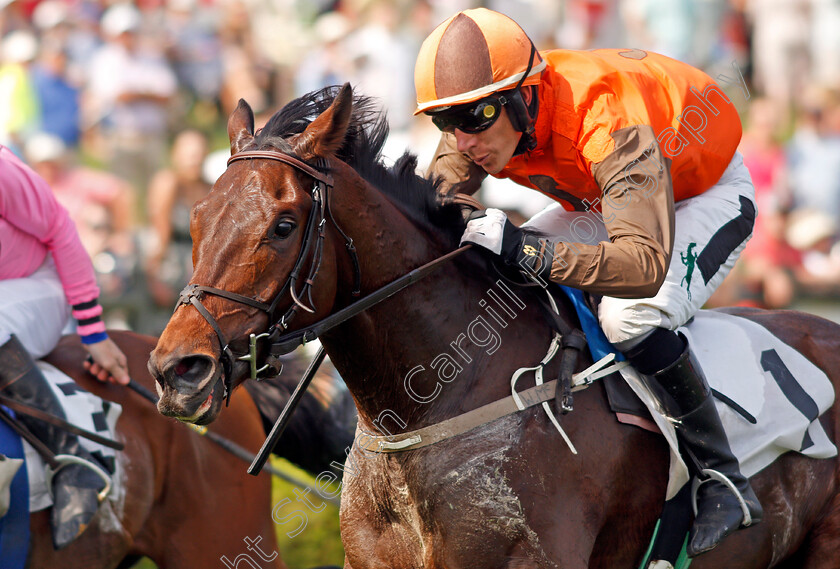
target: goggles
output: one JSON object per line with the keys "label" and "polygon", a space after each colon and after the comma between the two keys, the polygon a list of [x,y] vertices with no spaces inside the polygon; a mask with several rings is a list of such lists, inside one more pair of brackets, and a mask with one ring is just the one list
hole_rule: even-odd
{"label": "goggles", "polygon": [[428,113],[431,117],[432,121],[439,130],[449,133],[457,129],[465,133],[472,134],[481,132],[493,125],[501,114],[502,106],[508,103],[508,99],[503,95],[492,95],[473,103],[459,105],[440,111]]}

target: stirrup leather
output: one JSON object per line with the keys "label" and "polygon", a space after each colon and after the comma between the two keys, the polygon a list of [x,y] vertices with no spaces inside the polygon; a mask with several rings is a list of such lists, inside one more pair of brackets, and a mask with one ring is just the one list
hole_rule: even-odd
{"label": "stirrup leather", "polygon": [[698,512],[697,501],[697,494],[701,485],[709,482],[716,481],[722,483],[737,499],[743,515],[742,527],[749,527],[753,522],[749,509],[743,496],[732,481],[727,476],[716,470],[712,469],[704,469],[699,473],[708,477],[702,480],[695,476],[692,482],[692,494],[691,498],[694,515],[696,516]]}

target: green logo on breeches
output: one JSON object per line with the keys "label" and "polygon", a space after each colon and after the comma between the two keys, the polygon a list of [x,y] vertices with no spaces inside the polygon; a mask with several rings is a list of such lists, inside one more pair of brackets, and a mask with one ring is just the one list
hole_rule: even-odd
{"label": "green logo on breeches", "polygon": [[693,242],[688,245],[686,252],[680,254],[682,263],[686,266],[686,273],[681,282],[681,288],[684,283],[687,290],[688,298],[691,301],[691,295],[690,286],[693,273],[698,255],[693,252],[697,244]]}

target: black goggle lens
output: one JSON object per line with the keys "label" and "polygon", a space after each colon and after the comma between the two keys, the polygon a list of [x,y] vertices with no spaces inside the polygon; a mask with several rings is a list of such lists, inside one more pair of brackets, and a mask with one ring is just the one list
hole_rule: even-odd
{"label": "black goggle lens", "polygon": [[491,97],[470,105],[463,105],[438,113],[431,115],[432,121],[441,131],[448,132],[457,129],[469,134],[474,134],[485,130],[494,124],[501,112],[501,107],[507,101],[501,97]]}

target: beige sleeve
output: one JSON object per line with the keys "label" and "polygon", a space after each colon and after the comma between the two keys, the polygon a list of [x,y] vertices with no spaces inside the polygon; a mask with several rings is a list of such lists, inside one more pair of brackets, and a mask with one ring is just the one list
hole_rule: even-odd
{"label": "beige sleeve", "polygon": [[[569,242],[558,243],[555,247],[550,280],[597,294],[626,298],[644,298],[654,296],[662,285],[670,262],[674,238],[674,205],[672,181],[670,175],[670,161],[663,156],[651,126],[631,126],[612,133],[616,149],[600,163],[593,165],[592,172],[602,192],[601,203],[602,215],[610,241],[592,245]],[[601,217],[593,210],[592,215]]]}
{"label": "beige sleeve", "polygon": [[436,176],[442,179],[440,190],[441,194],[460,193],[470,195],[474,194],[480,187],[483,180],[487,174],[482,168],[476,165],[465,155],[457,150],[454,135],[443,133],[426,174],[427,178]]}

